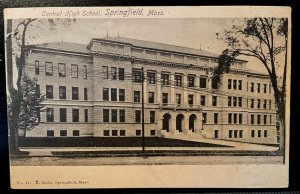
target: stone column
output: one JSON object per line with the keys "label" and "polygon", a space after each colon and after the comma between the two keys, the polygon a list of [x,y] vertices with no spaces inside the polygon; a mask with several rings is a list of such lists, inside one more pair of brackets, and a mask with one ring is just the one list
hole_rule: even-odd
{"label": "stone column", "polygon": [[171,130],[169,130],[171,134],[175,134],[176,132],[176,114],[171,114],[170,125],[169,123],[170,129]]}
{"label": "stone column", "polygon": [[189,115],[190,114],[186,113],[185,112],[184,117],[182,125],[183,124],[182,132],[184,133],[188,133],[189,131]]}

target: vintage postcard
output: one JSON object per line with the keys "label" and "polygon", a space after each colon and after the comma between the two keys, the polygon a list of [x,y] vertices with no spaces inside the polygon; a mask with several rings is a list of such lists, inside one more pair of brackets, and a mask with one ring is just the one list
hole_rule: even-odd
{"label": "vintage postcard", "polygon": [[4,9],[7,84],[11,187],[15,189],[48,188],[257,188],[288,187],[290,90],[291,48],[291,9],[287,7],[245,7],[102,7],[18,8]]}

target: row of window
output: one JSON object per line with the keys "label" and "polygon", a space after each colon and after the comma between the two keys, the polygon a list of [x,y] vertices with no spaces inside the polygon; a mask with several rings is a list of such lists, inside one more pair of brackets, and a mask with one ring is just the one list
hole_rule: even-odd
{"label": "row of window", "polygon": [[[260,100],[262,99],[253,100],[255,99],[250,99],[250,108],[256,108],[261,109],[259,108],[267,109],[267,101],[266,99]],[[268,108],[271,109],[272,107],[272,100],[269,100],[269,104]],[[255,100],[256,102],[256,107],[255,104]]]}
{"label": "row of window", "polygon": [[[259,137],[257,138],[266,137],[264,138],[268,137],[268,130],[251,130],[251,138],[252,138]],[[243,138],[243,130],[229,130],[228,133],[228,137],[231,138]]]}
{"label": "row of window", "polygon": [[242,90],[242,80],[236,80],[228,79],[228,89],[238,90]]}
{"label": "row of window", "polygon": [[[126,130],[103,130],[103,136],[126,136]],[[135,133],[136,136],[140,136],[142,135],[142,131],[140,130],[136,130]],[[150,130],[150,134],[151,136],[155,136],[156,134],[156,130]]]}
{"label": "row of window", "polygon": [[[125,101],[125,89],[119,89],[119,99],[117,99],[118,93],[117,95],[118,90],[115,88],[111,88],[110,91],[111,91],[110,93],[111,101],[117,101],[117,100],[121,101]],[[107,100],[105,101],[109,100],[109,88],[103,88],[103,100]]]}
{"label": "row of window", "polygon": [[[103,122],[120,122],[125,122],[125,110],[123,109],[118,110],[116,109],[103,109]],[[142,118],[141,114],[141,110],[135,110],[135,121],[136,123],[140,123]],[[149,122],[150,123],[155,123],[155,111],[150,111]],[[118,120],[118,111],[119,113],[119,121]],[[111,113],[111,117],[110,116]],[[111,118],[111,120],[109,119]]]}
{"label": "row of window", "polygon": [[[262,88],[261,87],[262,84],[260,83],[256,83],[256,87],[255,88],[255,83],[251,82],[250,85],[250,92],[254,93],[254,89],[256,92],[257,93],[262,93],[260,92],[267,93],[267,84],[263,84],[263,88],[262,86]],[[268,93],[271,93],[272,88],[272,84],[269,84],[269,89]],[[261,89],[264,90],[262,92]]]}
{"label": "row of window", "polygon": [[[102,78],[104,79],[117,80],[118,77],[118,80],[124,80],[125,78],[125,73],[124,68],[110,67],[110,73],[109,70],[108,66],[102,66]],[[118,68],[118,73],[117,71]]]}
{"label": "row of window", "polygon": [[[60,130],[60,136],[64,137],[67,136],[68,136],[68,131],[66,130]],[[47,130],[47,137],[54,137],[54,130]],[[73,130],[72,132],[72,136],[80,136],[80,131],[78,130]]]}
{"label": "row of window", "polygon": [[[256,124],[258,125],[262,124],[267,125],[268,115],[260,115],[256,115]],[[250,124],[254,125],[255,123],[255,115],[253,114],[251,114],[250,119]],[[271,126],[272,122],[272,115],[269,115],[269,123]],[[262,116],[263,116],[263,124],[261,121]]]}
{"label": "row of window", "polygon": [[[66,64],[64,63],[58,63],[58,73],[59,77],[66,77],[67,73],[66,68]],[[45,75],[49,75],[52,76],[53,74],[53,63],[51,62],[45,62]],[[78,65],[74,64],[71,64],[71,77],[74,78],[78,78]],[[40,74],[40,65],[39,61],[35,61],[35,74],[38,75]],[[83,78],[86,79],[87,79],[87,66],[85,65],[83,65]]]}
{"label": "row of window", "polygon": [[[66,87],[67,86],[59,86],[59,99],[66,99],[67,92]],[[49,99],[53,99],[53,85],[46,85],[46,98]],[[79,88],[77,87],[72,87],[72,100],[79,100]],[[88,92],[87,88],[84,88],[84,100],[88,100]],[[40,86],[38,84],[37,86],[37,92],[41,92],[39,91]]]}
{"label": "row of window", "polygon": [[[54,122],[54,108],[46,108],[46,121],[49,122]],[[59,118],[60,118],[59,122],[67,122],[67,109],[65,108],[59,108]],[[72,109],[72,122],[79,122],[79,109]],[[89,122],[88,115],[88,109],[84,109],[84,122]]]}
{"label": "row of window", "polygon": [[242,107],[242,97],[228,96],[228,107]]}
{"label": "row of window", "polygon": [[239,113],[240,114],[236,113],[228,113],[228,124],[242,124],[243,122],[243,114]]}

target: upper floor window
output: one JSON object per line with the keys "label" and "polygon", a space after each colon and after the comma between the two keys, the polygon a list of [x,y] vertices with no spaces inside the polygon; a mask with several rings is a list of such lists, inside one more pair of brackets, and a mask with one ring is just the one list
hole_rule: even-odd
{"label": "upper floor window", "polygon": [[200,77],[200,88],[206,88],[207,86],[206,87],[207,78],[205,77]]}
{"label": "upper floor window", "polygon": [[65,77],[66,75],[66,65],[63,63],[59,63],[58,66],[59,73],[59,77]]}
{"label": "upper floor window", "polygon": [[103,100],[109,100],[109,88],[103,88]]}
{"label": "upper floor window", "polygon": [[207,123],[207,113],[203,112],[202,115],[202,121],[203,123]]}
{"label": "upper floor window", "polygon": [[251,114],[251,119],[250,120],[251,124],[254,124],[254,116],[255,115]]}
{"label": "upper floor window", "polygon": [[257,93],[260,93],[260,83],[257,83]]}
{"label": "upper floor window", "polygon": [[39,61],[35,61],[35,74],[38,75],[39,75]]}
{"label": "upper floor window", "polygon": [[267,107],[267,100],[264,100],[263,107],[265,110]]}
{"label": "upper floor window", "polygon": [[254,108],[254,99],[250,99],[250,107],[253,108]]}
{"label": "upper floor window", "polygon": [[238,89],[241,90],[242,90],[242,80],[238,80]]}
{"label": "upper floor window", "polygon": [[176,101],[177,105],[180,105],[181,103],[181,94],[176,94]]}
{"label": "upper floor window", "polygon": [[212,96],[212,106],[217,106],[217,96]]}
{"label": "upper floor window", "polygon": [[117,89],[115,88],[111,88],[111,101],[117,101]]}
{"label": "upper floor window", "polygon": [[182,86],[182,75],[175,75],[175,78],[176,86]]}
{"label": "upper floor window", "polygon": [[79,109],[72,109],[72,121],[75,122],[79,122]]}
{"label": "upper floor window", "polygon": [[117,78],[117,68],[115,67],[111,67],[111,80],[116,80]]}
{"label": "upper floor window", "polygon": [[109,122],[109,109],[103,109],[103,122]]}
{"label": "upper floor window", "polygon": [[218,113],[214,113],[214,124],[218,124]]}
{"label": "upper floor window", "polygon": [[119,101],[125,101],[125,89],[119,89]]}
{"label": "upper floor window", "polygon": [[155,111],[150,111],[150,123],[155,123]]}
{"label": "upper floor window", "polygon": [[201,99],[200,105],[201,104],[203,106],[207,105],[206,104],[206,96],[205,95],[201,95],[200,99]]}
{"label": "upper floor window", "polygon": [[254,92],[254,83],[252,81],[250,87],[250,92]]}
{"label": "upper floor window", "polygon": [[140,102],[140,91],[134,91],[134,102]]}
{"label": "upper floor window", "polygon": [[264,84],[264,93],[267,93],[267,84]]}
{"label": "upper floor window", "polygon": [[232,87],[232,79],[228,79],[228,89],[231,89]]}
{"label": "upper floor window", "polygon": [[188,79],[188,87],[194,87],[194,83],[195,77],[193,76],[189,76],[187,77]]}
{"label": "upper floor window", "polygon": [[119,80],[124,80],[125,78],[124,68],[119,68]]}
{"label": "upper floor window", "polygon": [[169,85],[169,74],[161,74],[162,84],[163,85]]}
{"label": "upper floor window", "polygon": [[112,109],[111,111],[112,115],[112,120],[110,121],[114,122],[117,122],[117,110],[116,109]]}
{"label": "upper floor window", "polygon": [[66,108],[61,108],[59,109],[60,111],[60,122],[66,122],[67,120],[67,115]]}
{"label": "upper floor window", "polygon": [[232,124],[232,113],[228,113],[228,124]]}
{"label": "upper floor window", "polygon": [[83,78],[86,79],[87,79],[87,66],[85,64],[83,67]]}
{"label": "upper floor window", "polygon": [[155,84],[156,82],[156,76],[155,72],[147,72],[148,82],[150,84]]}
{"label": "upper floor window", "polygon": [[257,108],[261,108],[260,107],[261,102],[259,98],[257,101]]}
{"label": "upper floor window", "polygon": [[140,110],[136,110],[135,113],[135,121],[136,123],[140,123],[141,121],[141,111]]}
{"label": "upper floor window", "polygon": [[72,64],[71,67],[71,77],[76,78],[78,78],[78,65],[76,65]]}
{"label": "upper floor window", "polygon": [[163,104],[167,104],[168,102],[168,93],[162,93],[162,100]]}
{"label": "upper floor window", "polygon": [[142,82],[142,71],[138,69],[134,69],[132,70],[133,82],[140,83]]}
{"label": "upper floor window", "polygon": [[148,95],[148,103],[154,103],[154,92],[149,92]]}
{"label": "upper floor window", "polygon": [[236,90],[237,88],[237,80],[233,80],[233,89]]}
{"label": "upper floor window", "polygon": [[87,88],[84,88],[84,100],[88,100],[88,93]]}
{"label": "upper floor window", "polygon": [[241,107],[242,107],[242,97],[238,97],[238,106]]}
{"label": "upper floor window", "polygon": [[49,99],[53,99],[53,86],[51,85],[46,85],[46,98]]}
{"label": "upper floor window", "polygon": [[228,106],[232,106],[232,97],[230,96],[228,96]]}
{"label": "upper floor window", "polygon": [[78,87],[72,87],[72,100],[79,100],[79,96]]}
{"label": "upper floor window", "polygon": [[237,97],[233,97],[233,106],[236,107],[237,105]]}
{"label": "upper floor window", "polygon": [[193,105],[193,103],[194,95],[190,94],[188,96],[188,103],[189,105]]}
{"label": "upper floor window", "polygon": [[106,66],[102,66],[102,78],[104,79],[108,79],[108,67]]}
{"label": "upper floor window", "polygon": [[126,110],[123,109],[119,110],[119,122],[125,122],[125,111]]}
{"label": "upper floor window", "polygon": [[45,62],[45,74],[48,75],[53,75],[53,66],[52,62]]}
{"label": "upper floor window", "polygon": [[66,86],[59,86],[59,99],[66,99]]}
{"label": "upper floor window", "polygon": [[88,109],[84,109],[84,114],[85,122],[88,122]]}
{"label": "upper floor window", "polygon": [[47,108],[46,111],[47,122],[54,122],[54,109],[52,108]]}

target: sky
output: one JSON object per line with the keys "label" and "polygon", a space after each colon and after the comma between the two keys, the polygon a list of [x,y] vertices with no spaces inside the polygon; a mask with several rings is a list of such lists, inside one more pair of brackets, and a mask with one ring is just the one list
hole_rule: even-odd
{"label": "sky", "polygon": [[[119,32],[119,37],[124,37],[175,45],[205,50],[213,53],[220,54],[222,50],[226,49],[226,45],[223,40],[217,39],[217,32],[220,39],[224,33],[225,29],[230,29],[234,19],[210,18],[193,19],[189,18],[187,19],[181,18],[183,19],[77,19],[76,22],[72,22],[69,26],[65,26],[63,21],[56,22],[56,27],[52,30],[50,30],[49,23],[45,20],[40,22],[36,21],[32,23],[28,30],[28,44],[34,44],[54,42],[62,42],[60,41],[85,44],[87,45],[92,38],[99,38],[107,36],[112,37],[117,37]],[[258,62],[250,58],[241,58],[249,61],[248,68],[264,72],[265,70],[262,65],[250,65]]]}

